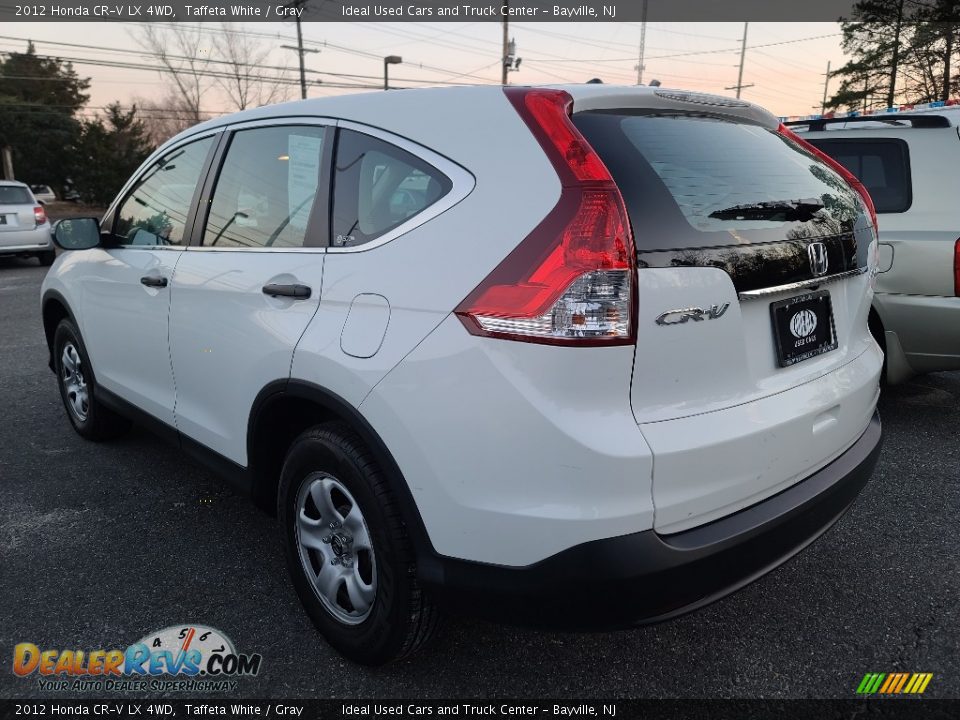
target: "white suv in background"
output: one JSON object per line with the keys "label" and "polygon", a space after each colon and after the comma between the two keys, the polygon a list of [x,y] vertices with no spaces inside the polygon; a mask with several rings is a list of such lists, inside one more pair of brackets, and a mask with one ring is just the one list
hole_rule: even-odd
{"label": "white suv in background", "polygon": [[879,272],[870,325],[885,351],[887,380],[895,384],[920,373],[960,369],[960,204],[960,179],[954,169],[960,160],[960,107],[939,102],[854,116],[841,113],[787,123],[796,133],[841,163],[867,186],[879,216]]}
{"label": "white suv in background", "polygon": [[867,480],[879,454],[880,426],[875,410],[882,356],[867,327],[876,257],[875,228],[863,187],[788,133],[768,112],[744,102],[657,88],[586,85],[561,88],[456,88],[355,95],[265,107],[201,124],[164,144],[136,173],[101,220],[63,220],[56,238],[67,249],[42,284],[42,316],[67,416],[81,436],[102,441],[123,430],[129,418],[145,423],[206,462],[278,515],[282,545],[297,592],[315,624],[339,651],[358,662],[381,663],[415,651],[432,633],[440,606],[525,622],[603,628],[661,620],[701,606],[749,583],[811,543],[847,509]]}

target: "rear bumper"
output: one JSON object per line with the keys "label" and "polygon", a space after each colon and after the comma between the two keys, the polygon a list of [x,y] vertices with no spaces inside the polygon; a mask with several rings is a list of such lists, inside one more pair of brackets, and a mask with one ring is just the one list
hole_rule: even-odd
{"label": "rear bumper", "polygon": [[0,231],[0,254],[18,254],[43,252],[54,249],[52,237],[49,224],[45,224],[33,229]]}
{"label": "rear bumper", "polygon": [[919,373],[960,369],[960,297],[953,297],[883,294],[877,293],[874,298],[874,304],[883,323],[885,332],[894,332],[907,362],[912,370]]}
{"label": "rear bumper", "polygon": [[514,568],[439,558],[439,567],[432,562],[424,582],[447,607],[507,622],[586,629],[603,629],[655,622],[689,612],[736,591],[789,559],[829,529],[850,506],[872,473],[879,455],[882,437],[879,415],[875,413],[865,432],[845,453],[811,476],[770,498],[712,523],[670,535],[661,535],[652,530],[578,545],[532,565]]}

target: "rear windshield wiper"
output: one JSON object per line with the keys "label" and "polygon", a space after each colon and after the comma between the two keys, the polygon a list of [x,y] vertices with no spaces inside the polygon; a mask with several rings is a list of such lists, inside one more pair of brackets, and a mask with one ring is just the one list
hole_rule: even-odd
{"label": "rear windshield wiper", "polygon": [[823,202],[815,198],[781,201],[772,201],[738,205],[711,213],[709,217],[722,220],[772,220],[795,221],[807,220],[824,208]]}

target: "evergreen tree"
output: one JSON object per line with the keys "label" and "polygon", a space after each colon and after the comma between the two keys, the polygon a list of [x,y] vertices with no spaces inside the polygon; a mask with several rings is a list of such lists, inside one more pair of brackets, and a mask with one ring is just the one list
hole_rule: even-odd
{"label": "evergreen tree", "polygon": [[919,103],[949,98],[957,89],[956,57],[960,49],[958,38],[960,5],[956,0],[861,0],[854,5],[853,18],[841,22],[843,35],[842,46],[851,59],[831,75],[842,79],[839,88],[827,104],[827,108],[859,110],[893,106],[899,103]]}
{"label": "evergreen tree", "polygon": [[88,99],[89,80],[79,77],[70,64],[57,59],[38,56],[31,42],[24,53],[13,52],[4,60],[0,58],[0,146],[11,146],[16,177],[26,183],[48,184],[61,189],[65,179],[70,176],[75,147],[82,130],[76,116]]}
{"label": "evergreen tree", "polygon": [[136,105],[125,112],[118,102],[107,107],[105,116],[84,123],[77,150],[77,163],[74,178],[83,199],[92,204],[105,206],[114,198],[125,182],[152,150],[152,144],[148,139],[146,127],[137,114]]}

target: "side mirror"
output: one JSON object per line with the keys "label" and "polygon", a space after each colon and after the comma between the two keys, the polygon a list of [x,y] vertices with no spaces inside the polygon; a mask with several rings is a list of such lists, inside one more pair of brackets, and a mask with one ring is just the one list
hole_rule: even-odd
{"label": "side mirror", "polygon": [[98,247],[101,243],[99,220],[91,217],[62,219],[54,227],[54,241],[61,248],[65,250],[83,250]]}

